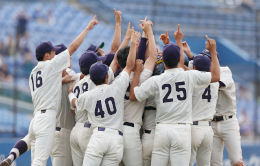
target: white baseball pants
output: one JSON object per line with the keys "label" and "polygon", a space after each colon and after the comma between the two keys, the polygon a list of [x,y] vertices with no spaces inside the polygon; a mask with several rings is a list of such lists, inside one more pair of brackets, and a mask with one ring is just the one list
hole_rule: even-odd
{"label": "white baseball pants", "polygon": [[85,153],[85,152],[91,136],[93,132],[93,128],[92,127],[88,127],[84,124],[86,123],[76,123],[71,132],[70,141],[71,151],[73,163],[73,166],[82,166]]}
{"label": "white baseball pants", "polygon": [[29,133],[31,145],[31,156],[32,166],[46,166],[47,161],[51,153],[52,148],[54,140],[56,124],[56,111],[52,110],[46,110],[45,114],[40,111],[36,112],[33,119],[32,120],[29,127]]}
{"label": "white baseball pants", "polygon": [[191,125],[191,151],[190,166],[193,166],[196,158],[197,166],[210,166],[210,162],[212,146],[213,136],[214,134],[212,129],[208,121],[199,121],[202,122],[206,122],[207,125],[201,126],[203,125]]}
{"label": "white baseball pants", "polygon": [[142,146],[139,132],[141,127],[137,124],[135,122],[134,127],[123,125],[123,134],[124,132],[123,138],[124,144],[123,161],[125,166],[142,166],[143,162],[142,155]]}
{"label": "white baseball pants", "polygon": [[87,146],[83,163],[83,166],[100,166],[98,165],[105,166],[118,166],[119,164],[122,159],[123,153],[123,136],[119,134],[118,130],[117,130],[106,128],[105,131],[98,131],[98,127],[96,127],[93,131],[93,133]]}
{"label": "white baseball pants", "polygon": [[52,163],[53,166],[71,166],[73,165],[72,160],[71,150],[70,143],[70,136],[71,130],[63,128],[61,128],[60,131],[55,130],[55,138],[53,146],[51,155]]}
{"label": "white baseball pants", "polygon": [[169,158],[170,156],[171,165],[186,166],[190,165],[189,164],[190,155],[191,149],[191,133],[190,124],[161,124],[161,123],[156,125],[154,141],[153,148],[151,165],[154,166],[167,166]]}
{"label": "white baseball pants", "polygon": [[142,138],[142,143],[143,159],[143,166],[150,166],[151,164],[151,155],[152,157],[153,144],[154,140],[155,130],[151,130],[151,133],[149,134],[147,133],[143,133]]}
{"label": "white baseball pants", "polygon": [[[153,129],[150,134],[148,133],[143,133],[142,138],[142,143],[143,159],[143,166],[151,166],[151,160],[152,156],[153,144],[154,140],[155,130]],[[170,157],[169,159],[168,166],[172,165],[171,164],[170,161]]]}
{"label": "white baseball pants", "polygon": [[223,166],[222,159],[223,161],[223,153],[224,143],[227,150],[231,165],[235,165],[238,161],[242,159],[241,140],[240,132],[240,128],[236,117],[233,117],[230,119],[218,122],[216,122],[212,121],[212,128],[214,133],[212,150],[211,159],[211,166]]}

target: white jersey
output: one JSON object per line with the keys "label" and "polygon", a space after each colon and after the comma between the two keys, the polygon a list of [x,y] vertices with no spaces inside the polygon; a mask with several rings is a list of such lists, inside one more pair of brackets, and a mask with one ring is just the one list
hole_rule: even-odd
{"label": "white jersey", "polygon": [[79,110],[83,112],[88,112],[88,117],[91,124],[98,127],[104,127],[118,130],[122,131],[123,125],[124,103],[124,95],[129,83],[129,77],[128,72],[122,71],[120,75],[115,79],[111,85],[106,84],[98,85],[94,89],[83,94],[78,98],[76,102],[76,106],[79,113]]}
{"label": "white jersey", "polygon": [[232,78],[232,74],[229,68],[227,67],[220,67],[220,82],[224,83],[226,85],[224,86],[219,88],[218,99],[217,101],[216,112],[215,116],[222,116],[226,115],[228,116],[232,115],[236,115],[236,110],[237,110],[236,106],[236,102],[235,85],[234,81]]}
{"label": "white jersey", "polygon": [[150,96],[155,96],[156,110],[157,108],[156,117],[156,122],[165,123],[192,123],[192,97],[193,89],[202,85],[209,84],[211,81],[211,72],[202,72],[195,70],[184,71],[182,68],[174,68],[166,70],[163,74],[158,76],[154,76],[150,78],[146,81],[139,87],[135,87],[134,90],[135,95],[138,101],[142,101],[146,99]]}
{"label": "white jersey", "polygon": [[[131,72],[130,77],[129,85],[126,92],[124,99],[125,99],[124,102],[124,122],[128,122],[135,123],[139,124],[141,127],[142,123],[142,115],[144,110],[145,102],[145,101],[140,102],[138,101],[131,101],[129,100],[129,96],[130,84],[132,83],[133,75],[134,77],[134,72]],[[139,85],[140,85],[149,78],[151,77],[152,73],[152,71],[147,69],[145,69],[141,72],[140,76]]]}
{"label": "white jersey", "polygon": [[34,106],[35,110],[34,111],[34,115],[37,111],[44,110],[53,110],[57,111],[59,108],[61,97],[62,75],[62,71],[70,66],[70,55],[68,50],[66,50],[61,53],[57,55],[51,60],[43,61],[39,61],[37,65],[32,71],[29,78],[29,86],[31,91],[32,99]]}
{"label": "white jersey", "polygon": [[[57,116],[56,123],[56,127],[64,128],[72,130],[75,124],[75,117],[73,113],[71,112],[69,99],[68,96],[68,91],[69,87],[75,82],[70,82],[72,83],[67,83],[62,85],[61,102],[61,104],[60,108],[57,113],[56,118]],[[68,68],[67,67],[66,71],[68,74],[72,76],[76,74],[74,71]]]}
{"label": "white jersey", "polygon": [[[85,92],[89,91],[95,88],[96,86],[90,78],[90,77],[89,73],[88,75],[85,75],[83,79],[76,83],[73,89],[73,92],[76,96],[78,98]],[[75,111],[75,121],[81,123],[89,123],[87,113],[88,112],[84,111],[78,110],[78,108],[76,108]],[[108,84],[110,84],[114,79],[114,73],[112,69],[112,68],[109,67],[108,76],[109,74],[108,80]]]}
{"label": "white jersey", "polygon": [[156,112],[156,105],[154,100],[154,96],[150,96],[146,101],[145,106],[144,118],[142,128],[146,130],[151,130],[155,129],[156,123],[155,124]]}
{"label": "white jersey", "polygon": [[204,87],[194,88],[193,92],[192,101],[192,120],[195,121],[211,121],[216,111],[216,106],[218,95],[219,83],[217,82],[213,83],[210,83],[207,87],[207,88]]}

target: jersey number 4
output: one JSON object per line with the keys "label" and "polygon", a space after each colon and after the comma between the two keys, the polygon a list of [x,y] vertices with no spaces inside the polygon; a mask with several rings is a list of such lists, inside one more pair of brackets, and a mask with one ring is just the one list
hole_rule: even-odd
{"label": "jersey number 4", "polygon": [[[39,75],[41,75],[41,71],[38,71],[36,74],[36,82],[35,80],[36,84],[36,88],[38,88],[42,86],[42,77]],[[31,74],[31,78],[33,91],[34,91],[34,83],[33,74]]]}
{"label": "jersey number 4", "polygon": [[[110,98],[106,98],[105,101],[106,106],[108,114],[111,115],[115,114],[117,111],[114,99],[113,97],[108,97]],[[104,112],[102,107],[101,100],[98,100],[96,104],[95,112],[95,116],[101,116],[101,118],[104,118],[105,112]],[[111,103],[113,108],[113,110],[111,110],[109,103]]]}
{"label": "jersey number 4", "polygon": [[207,99],[209,103],[211,99],[211,95],[210,84],[205,90],[202,96],[202,99]]}
{"label": "jersey number 4", "polygon": [[[187,95],[186,97],[186,89],[182,87],[179,86],[185,85],[185,84],[184,80],[183,82],[177,82],[175,83],[176,91],[178,92],[182,92],[183,94],[183,96],[179,95],[177,95],[177,99],[181,101],[186,99]],[[166,94],[163,99],[163,103],[172,102],[173,102],[173,98],[169,98],[169,96],[172,90],[171,84],[163,84],[162,86],[162,90],[166,89],[167,87],[168,91]]]}

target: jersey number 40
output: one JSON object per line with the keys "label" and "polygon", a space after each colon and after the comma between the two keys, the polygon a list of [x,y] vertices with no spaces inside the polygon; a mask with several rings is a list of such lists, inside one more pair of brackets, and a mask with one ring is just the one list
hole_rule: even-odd
{"label": "jersey number 40", "polygon": [[[112,97],[108,97],[110,98],[106,98],[105,101],[106,108],[109,115],[112,115],[116,113],[117,111],[114,98]],[[104,112],[102,107],[101,100],[98,100],[96,104],[95,112],[95,116],[101,116],[101,118],[104,118],[105,112]],[[111,110],[109,103],[111,103],[113,108],[113,110]]]}

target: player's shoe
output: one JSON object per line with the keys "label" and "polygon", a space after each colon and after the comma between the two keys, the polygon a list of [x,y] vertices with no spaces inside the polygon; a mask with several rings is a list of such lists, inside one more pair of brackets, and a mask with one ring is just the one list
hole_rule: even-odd
{"label": "player's shoe", "polygon": [[8,158],[4,159],[0,164],[0,166],[10,166],[11,164],[11,160]]}

